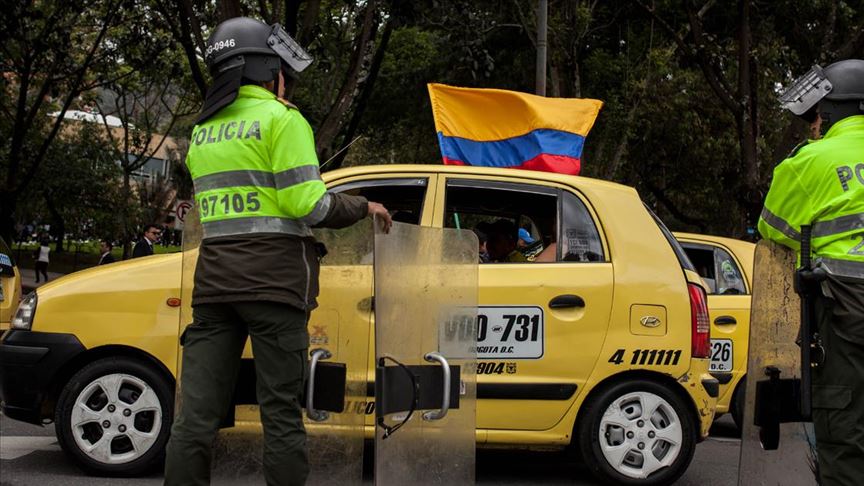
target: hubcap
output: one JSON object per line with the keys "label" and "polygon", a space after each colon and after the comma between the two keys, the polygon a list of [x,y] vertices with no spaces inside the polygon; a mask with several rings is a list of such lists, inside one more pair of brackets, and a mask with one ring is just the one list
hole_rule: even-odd
{"label": "hubcap", "polygon": [[659,396],[649,392],[633,392],[620,397],[612,402],[606,410],[600,422],[599,434],[601,451],[608,463],[620,473],[630,478],[643,479],[660,469],[671,465],[680,453],[683,435],[679,416],[668,402]]}
{"label": "hubcap", "polygon": [[86,386],[77,397],[70,418],[72,434],[80,450],[96,461],[107,464],[120,464],[135,460],[150,449],[158,437],[162,420],[162,407],[154,390],[143,380],[127,374],[110,374],[96,379]]}

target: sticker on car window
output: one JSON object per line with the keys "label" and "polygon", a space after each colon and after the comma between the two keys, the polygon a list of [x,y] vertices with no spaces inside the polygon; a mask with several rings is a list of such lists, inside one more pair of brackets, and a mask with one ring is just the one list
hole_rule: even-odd
{"label": "sticker on car window", "polygon": [[478,308],[477,325],[477,359],[537,359],[543,357],[545,340],[544,317],[542,308],[534,306],[482,306]]}

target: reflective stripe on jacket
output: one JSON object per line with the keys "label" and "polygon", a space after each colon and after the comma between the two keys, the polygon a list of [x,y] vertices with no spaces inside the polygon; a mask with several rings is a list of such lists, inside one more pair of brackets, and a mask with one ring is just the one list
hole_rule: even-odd
{"label": "reflective stripe on jacket", "polygon": [[864,278],[864,114],[846,118],[834,124],[822,139],[810,142],[775,168],[773,178],[758,225],[759,230],[763,237],[790,247],[800,253],[801,225],[812,224],[811,242],[813,257],[821,260],[825,268],[837,275]]}
{"label": "reflective stripe on jacket", "polygon": [[237,99],[193,130],[186,162],[192,176],[205,239],[222,236],[253,233],[280,233],[301,236],[311,236],[309,227],[322,221],[328,213],[331,199],[320,176],[311,127],[299,112],[284,105],[270,92],[259,86],[245,85],[240,87]]}

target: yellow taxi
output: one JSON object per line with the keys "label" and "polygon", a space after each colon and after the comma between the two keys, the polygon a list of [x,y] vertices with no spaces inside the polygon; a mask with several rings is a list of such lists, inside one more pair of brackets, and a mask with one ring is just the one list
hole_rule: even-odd
{"label": "yellow taxi", "polygon": [[[678,478],[690,464],[696,443],[705,438],[713,419],[720,383],[709,373],[710,337],[705,285],[677,241],[630,187],[582,177],[519,170],[428,165],[384,165],[343,169],[323,174],[330,191],[359,194],[384,204],[399,221],[431,227],[477,229],[504,219],[544,248],[535,259],[479,265],[479,328],[493,329],[517,313],[536,325],[537,331],[497,346],[478,335],[476,442],[478,446],[578,450],[593,473],[610,483],[643,485],[668,484]],[[0,340],[3,411],[8,417],[33,423],[53,422],[61,445],[84,469],[98,473],[136,474],[158,465],[171,423],[178,352],[181,256],[177,254],[147,257],[82,271],[43,285],[25,303],[28,310]],[[99,429],[108,402],[123,401],[135,416],[135,430],[114,434],[108,443]],[[238,404],[254,403],[252,366],[243,366],[235,399]],[[373,397],[364,407],[370,437],[373,429]],[[358,308],[357,318],[374,326],[372,311]],[[320,340],[314,311],[310,325],[310,341]],[[243,356],[252,364],[248,347]]]}
{"label": "yellow taxi", "polygon": [[20,273],[14,261],[12,253],[4,240],[0,237],[0,332],[10,328],[10,322],[20,300],[22,291]]}
{"label": "yellow taxi", "polygon": [[708,303],[711,322],[711,354],[710,373],[719,381],[720,389],[716,411],[717,415],[730,413],[740,430],[743,418],[745,380],[749,342],[749,326],[755,244],[735,239],[699,234],[679,233],[674,234],[703,280],[708,292]]}

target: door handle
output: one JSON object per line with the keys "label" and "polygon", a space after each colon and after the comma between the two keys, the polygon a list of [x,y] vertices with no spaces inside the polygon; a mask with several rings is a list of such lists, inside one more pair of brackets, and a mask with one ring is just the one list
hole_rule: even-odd
{"label": "door handle", "polygon": [[560,309],[565,308],[576,307],[585,308],[585,302],[580,296],[569,294],[565,294],[554,297],[548,304],[551,309]]}
{"label": "door handle", "polygon": [[717,325],[730,325],[737,324],[737,320],[734,317],[730,316],[719,316],[714,320],[714,324]]}
{"label": "door handle", "polygon": [[311,351],[311,360],[307,384],[306,399],[306,406],[307,416],[311,421],[320,422],[326,420],[329,416],[328,412],[324,411],[315,410],[313,406],[313,402],[315,386],[315,372],[319,360],[324,359],[328,359],[332,356],[330,352],[324,349],[319,348]]}
{"label": "door handle", "polygon": [[439,420],[445,417],[449,411],[450,399],[450,393],[451,377],[449,364],[445,357],[437,352],[432,351],[426,354],[423,358],[428,362],[436,362],[441,365],[443,374],[443,383],[442,406],[440,410],[436,411],[428,411],[423,414],[423,418],[428,421]]}

